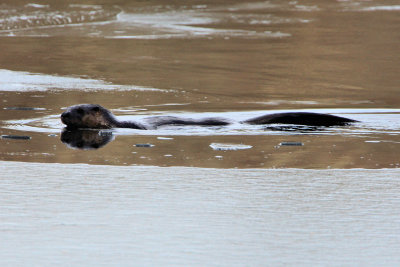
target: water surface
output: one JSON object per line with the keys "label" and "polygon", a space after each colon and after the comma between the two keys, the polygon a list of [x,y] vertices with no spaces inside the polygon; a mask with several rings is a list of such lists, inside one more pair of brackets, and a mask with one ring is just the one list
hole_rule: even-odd
{"label": "water surface", "polygon": [[[0,261],[2,266],[108,266],[112,265],[167,266],[327,266],[399,266],[399,200],[400,96],[399,92],[400,46],[400,4],[399,0],[277,1],[174,1],[84,1],[65,3],[50,1],[4,0],[0,5],[0,189],[0,238]],[[167,127],[146,131],[123,129],[98,131],[64,132],[59,116],[67,107],[81,103],[98,103],[109,109],[121,119],[144,121],[147,116],[172,115],[197,118],[211,116],[222,117],[234,123],[226,127]],[[258,115],[285,111],[312,111],[339,115],[361,121],[348,126],[323,128],[289,127],[284,125],[250,126],[238,122]]]}
{"label": "water surface", "polygon": [[[4,2],[0,16],[0,50],[8,52],[0,54],[1,135],[31,135],[28,142],[1,140],[0,159],[5,160],[56,162],[172,166],[224,167],[378,168],[397,167],[399,162],[396,152],[398,148],[398,110],[399,28],[398,3],[394,1],[261,1],[200,1],[187,4],[151,1],[145,3],[132,1],[109,3],[54,4],[50,2],[38,4],[27,1]],[[236,125],[233,129],[183,129],[147,133],[116,131],[114,141],[101,148],[100,152],[72,150],[60,142],[62,126],[56,119],[64,108],[79,103],[99,103],[119,115],[136,115],[132,119],[140,119],[145,116],[176,114],[184,116],[200,116],[210,114],[231,118],[251,116],[259,111],[267,113],[286,110],[306,110],[338,113],[359,119],[362,123],[355,126],[311,132],[287,132],[244,128]],[[251,145],[252,149],[218,153],[209,148],[211,143],[221,143]],[[275,145],[287,141],[304,142],[303,147],[276,149]],[[141,142],[155,144],[151,149],[136,151],[133,145]],[[157,141],[161,135],[169,135],[173,141]]]}
{"label": "water surface", "polygon": [[399,183],[397,170],[266,170],[258,169],[236,170],[174,167],[170,168],[146,167],[93,166],[81,164],[49,164],[27,163],[22,168],[19,162],[0,162],[2,168],[0,190],[1,229],[0,260],[3,266],[30,266],[34,263],[41,266],[110,266],[156,266],[270,266],[355,266],[396,266],[400,262],[399,249],[400,214]]}

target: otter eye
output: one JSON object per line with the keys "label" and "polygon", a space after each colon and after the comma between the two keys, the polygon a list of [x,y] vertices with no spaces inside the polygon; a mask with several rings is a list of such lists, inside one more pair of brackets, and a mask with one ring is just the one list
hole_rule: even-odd
{"label": "otter eye", "polygon": [[83,115],[84,114],[84,110],[82,108],[78,108],[77,111],[78,114]]}
{"label": "otter eye", "polygon": [[97,112],[100,111],[100,108],[96,106],[97,107],[93,107],[92,110],[93,111]]}

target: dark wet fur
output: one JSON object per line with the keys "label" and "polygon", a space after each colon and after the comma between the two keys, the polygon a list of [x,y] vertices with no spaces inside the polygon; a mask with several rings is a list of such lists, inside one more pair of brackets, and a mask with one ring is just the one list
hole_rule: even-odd
{"label": "dark wet fur", "polygon": [[251,119],[244,121],[244,123],[260,125],[265,124],[291,124],[313,126],[343,126],[357,121],[350,119],[333,115],[327,114],[314,113],[306,112],[288,112],[284,113],[279,113],[267,115],[262,116]]}
{"label": "dark wet fur", "polygon": [[148,119],[149,123],[154,127],[156,128],[165,125],[187,125],[208,126],[223,126],[231,124],[227,121],[223,119],[217,118],[206,118],[198,120],[183,118],[176,117],[172,116],[156,116]]}
{"label": "dark wet fur", "polygon": [[[61,121],[70,129],[91,128],[96,129],[117,128],[148,129],[139,123],[130,121],[118,121],[110,111],[99,105],[89,104],[82,104],[69,107],[66,111],[61,114]],[[242,123],[257,125],[274,124],[288,124],[295,125],[318,126],[343,126],[358,121],[333,115],[307,112],[287,112],[285,113],[278,113],[261,116],[243,121]],[[230,125],[229,121],[219,118],[208,118],[196,120],[169,116],[156,116],[148,119],[150,125],[155,128],[165,125],[185,125],[208,126],[221,126]]]}
{"label": "dark wet fur", "polygon": [[82,104],[69,107],[66,111],[61,114],[61,118],[62,122],[66,125],[68,129],[77,129],[88,128],[97,129],[120,128],[146,129],[146,128],[138,123],[130,122],[118,121],[110,111],[99,105],[89,104]]}

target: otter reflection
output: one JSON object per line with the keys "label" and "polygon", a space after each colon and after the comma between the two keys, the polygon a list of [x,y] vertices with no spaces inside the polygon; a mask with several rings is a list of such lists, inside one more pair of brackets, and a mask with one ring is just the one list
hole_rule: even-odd
{"label": "otter reflection", "polygon": [[76,149],[89,150],[101,148],[113,140],[114,136],[112,132],[107,132],[96,130],[81,130],[77,129],[73,130],[64,129],[61,135],[61,141],[69,147]]}

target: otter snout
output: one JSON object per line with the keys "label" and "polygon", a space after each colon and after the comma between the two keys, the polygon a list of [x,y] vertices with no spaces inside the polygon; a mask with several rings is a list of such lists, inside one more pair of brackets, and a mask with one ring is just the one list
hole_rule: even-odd
{"label": "otter snout", "polygon": [[67,124],[67,121],[66,120],[71,117],[71,115],[69,111],[66,111],[62,113],[61,116],[61,121],[65,124]]}

